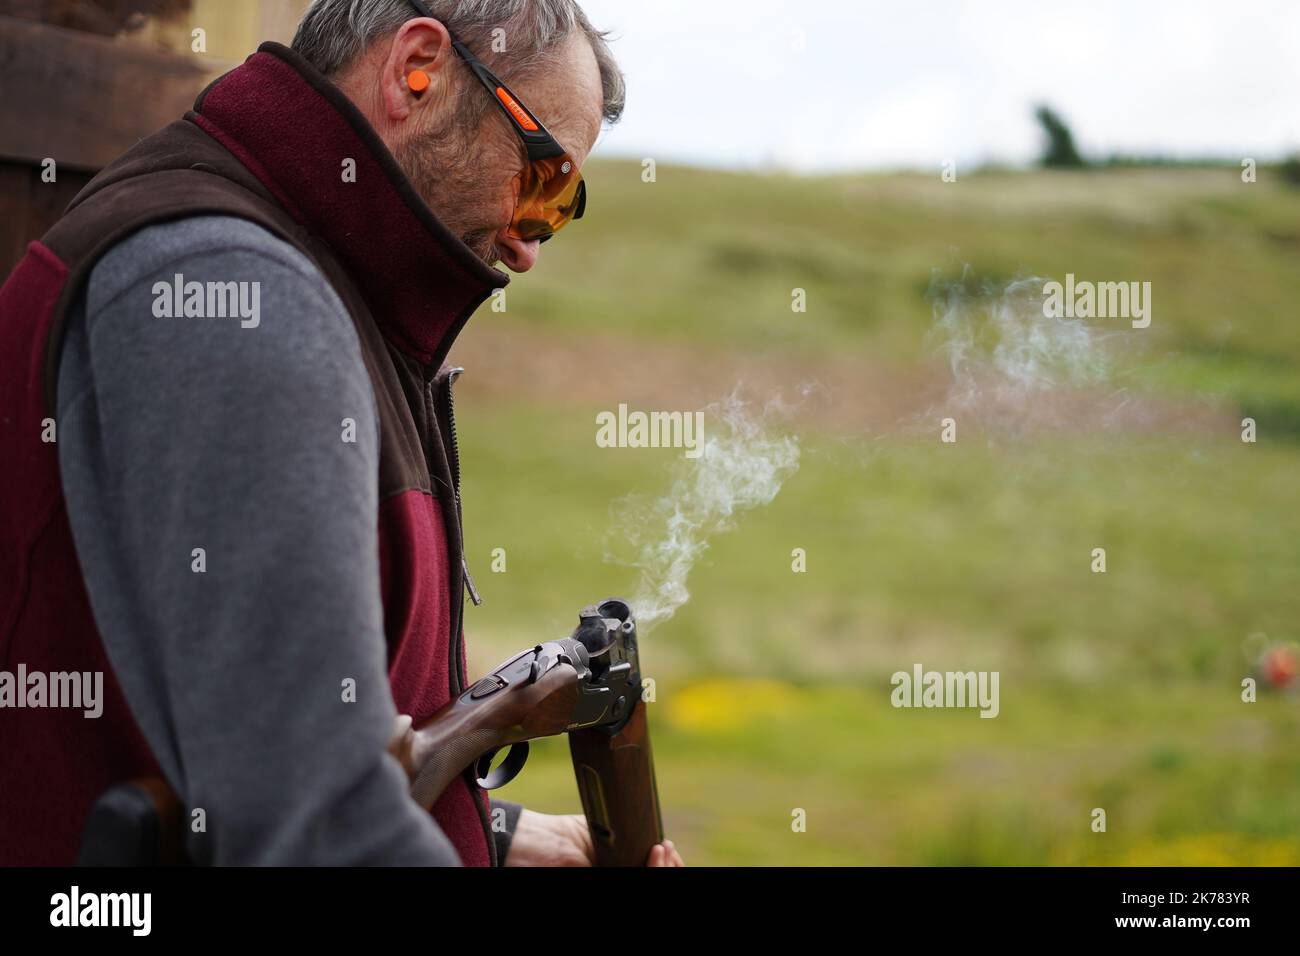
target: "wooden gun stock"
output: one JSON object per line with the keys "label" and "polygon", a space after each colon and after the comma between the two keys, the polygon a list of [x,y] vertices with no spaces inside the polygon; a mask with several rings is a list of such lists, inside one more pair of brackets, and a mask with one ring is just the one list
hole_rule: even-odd
{"label": "wooden gun stock", "polygon": [[[559,662],[532,682],[503,683],[497,677],[509,664],[471,686],[459,698],[424,721],[407,729],[390,746],[390,751],[400,761],[411,782],[411,797],[428,811],[453,780],[477,761],[485,764],[498,749],[508,745],[526,748],[526,740],[561,734],[567,729],[577,701],[579,673],[571,664]],[[495,787],[507,782],[521,767],[527,749],[513,752],[490,785]],[[488,774],[486,766],[478,767],[480,784]]]}

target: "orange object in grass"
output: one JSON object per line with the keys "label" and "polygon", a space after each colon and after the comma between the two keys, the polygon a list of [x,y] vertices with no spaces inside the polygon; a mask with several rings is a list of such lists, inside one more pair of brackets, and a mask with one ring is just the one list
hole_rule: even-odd
{"label": "orange object in grass", "polygon": [[1280,645],[1269,650],[1263,657],[1260,663],[1260,669],[1265,680],[1269,686],[1276,688],[1284,688],[1290,685],[1296,678],[1298,667],[1297,655],[1292,649],[1284,645]]}

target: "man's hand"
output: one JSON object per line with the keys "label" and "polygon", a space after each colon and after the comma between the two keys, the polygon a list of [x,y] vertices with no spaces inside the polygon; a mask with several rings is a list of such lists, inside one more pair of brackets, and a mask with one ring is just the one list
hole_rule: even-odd
{"label": "man's hand", "polygon": [[[523,808],[505,862],[504,866],[593,866],[594,852],[588,827],[584,815],[553,815],[537,813]],[[671,841],[666,840],[652,848],[646,866],[683,867],[684,862]]]}

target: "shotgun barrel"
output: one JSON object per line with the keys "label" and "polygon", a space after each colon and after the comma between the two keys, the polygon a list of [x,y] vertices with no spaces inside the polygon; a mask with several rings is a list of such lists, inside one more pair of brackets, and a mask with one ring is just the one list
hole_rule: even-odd
{"label": "shotgun barrel", "polygon": [[644,866],[652,847],[663,841],[663,828],[642,686],[635,618],[629,603],[618,599],[584,609],[574,636],[588,648],[592,673],[605,682],[615,696],[614,721],[570,731],[569,742],[577,786],[593,843],[596,866]]}

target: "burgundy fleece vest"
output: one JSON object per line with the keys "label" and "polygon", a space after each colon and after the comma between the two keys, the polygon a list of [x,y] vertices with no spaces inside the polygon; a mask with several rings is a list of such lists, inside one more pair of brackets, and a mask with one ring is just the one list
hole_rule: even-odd
{"label": "burgundy fleece vest", "polygon": [[[0,667],[9,671],[104,671],[104,715],[90,721],[73,709],[0,710],[0,864],[71,864],[89,805],[111,784],[160,772],[115,679],[93,621],[61,492],[56,444],[43,440],[45,418],[52,419],[63,323],[96,262],[110,246],[147,225],[205,213],[238,216],[257,223],[301,250],[320,268],[352,316],[375,393],[380,422],[380,504],[377,522],[390,683],[398,710],[419,720],[445,705],[466,686],[463,617],[465,581],[451,385],[455,373],[442,362],[469,314],[508,278],[480,261],[432,215],[365,119],[345,97],[301,57],[278,44],[265,44],[247,62],[209,86],[186,117],[143,141],[92,180],[47,235],[32,245],[0,291]],[[432,812],[468,866],[495,863],[487,799],[467,771],[441,798]],[[344,181],[344,160],[355,160],[355,181]]]}

